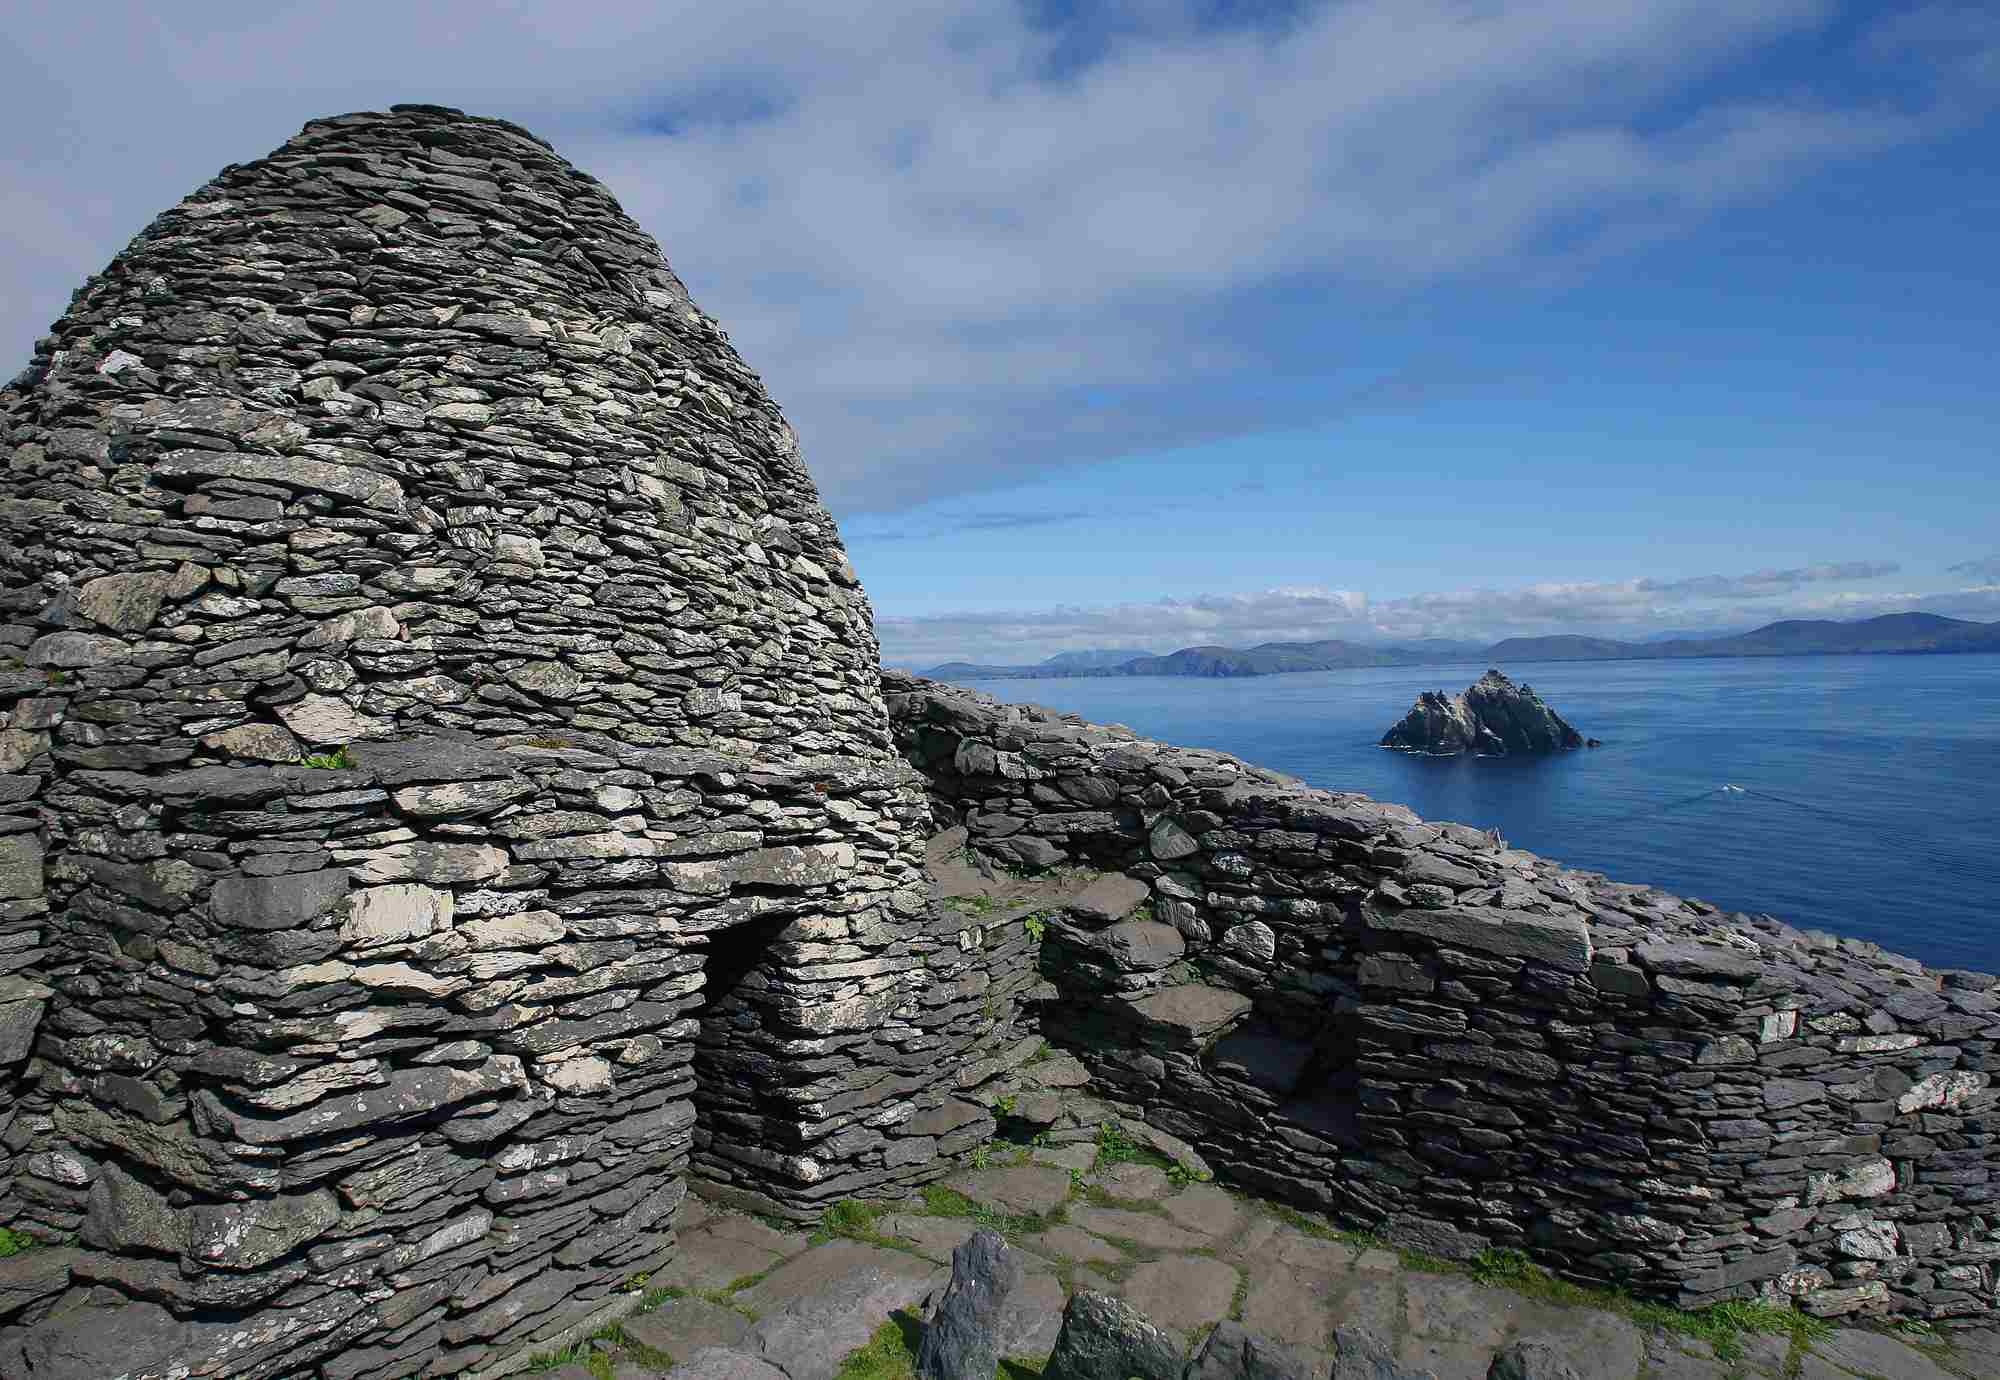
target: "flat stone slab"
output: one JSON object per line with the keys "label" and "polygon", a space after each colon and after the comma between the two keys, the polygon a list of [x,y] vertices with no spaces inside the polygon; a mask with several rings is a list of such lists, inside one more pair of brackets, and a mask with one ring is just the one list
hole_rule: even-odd
{"label": "flat stone slab", "polygon": [[1071,1207],[1068,1216],[1070,1224],[1114,1241],[1123,1240],[1153,1249],[1184,1250],[1209,1245],[1207,1238],[1189,1231],[1153,1214],[1092,1206]]}
{"label": "flat stone slab", "polygon": [[1164,1028],[1185,1041],[1201,1039],[1222,1029],[1249,1011],[1253,1004],[1250,999],[1232,991],[1199,984],[1187,984],[1166,988],[1128,1003],[1130,1011],[1144,1023]]}
{"label": "flat stone slab", "polygon": [[[1638,1373],[1647,1354],[1645,1334],[1626,1319],[1610,1312],[1586,1308],[1557,1308],[1521,1301],[1514,1314],[1514,1337],[1541,1339],[1575,1368],[1580,1380],[1629,1380]],[[1774,1374],[1781,1369],[1790,1338],[1761,1338],[1753,1336],[1743,1338],[1746,1360],[1753,1372],[1760,1357],[1759,1344],[1767,1340],[1776,1345]]]}
{"label": "flat stone slab", "polygon": [[1395,1346],[1394,1357],[1404,1373],[1427,1372],[1438,1380],[1486,1380],[1496,1348],[1472,1343],[1455,1342],[1447,1338],[1406,1336]]}
{"label": "flat stone slab", "polygon": [[1171,1182],[1164,1170],[1155,1165],[1132,1162],[1113,1164],[1091,1177],[1090,1182],[1112,1196],[1130,1201],[1153,1202],[1161,1200],[1171,1192]]}
{"label": "flat stone slab", "polygon": [[780,1256],[788,1257],[806,1250],[810,1243],[805,1233],[780,1231],[754,1218],[736,1213],[723,1213],[712,1218],[703,1229],[711,1236],[729,1239],[764,1249]]}
{"label": "flat stone slab", "polygon": [[752,1327],[749,1319],[737,1311],[696,1296],[685,1296],[668,1300],[655,1309],[626,1317],[621,1324],[624,1335],[637,1343],[677,1358],[690,1356],[706,1348],[738,1345]]}
{"label": "flat stone slab", "polygon": [[1030,1164],[990,1169],[952,1176],[946,1184],[984,1206],[1002,1208],[1010,1212],[1045,1216],[1068,1199],[1072,1186],[1068,1173],[1058,1168]]}
{"label": "flat stone slab", "polygon": [[1262,1251],[1275,1253],[1277,1259],[1287,1265],[1303,1271],[1329,1275],[1343,1272],[1350,1266],[1355,1264],[1360,1253],[1356,1247],[1345,1243],[1307,1235],[1288,1228],[1281,1228],[1271,1241],[1262,1247]]}
{"label": "flat stone slab", "polygon": [[1179,1225],[1217,1239],[1231,1239],[1245,1224],[1248,1214],[1235,1197],[1225,1190],[1212,1184],[1194,1184],[1165,1199],[1161,1205],[1166,1215]]}
{"label": "flat stone slab", "polygon": [[1068,901],[1067,909],[1081,921],[1094,927],[1122,920],[1151,896],[1151,889],[1148,883],[1122,873],[1106,873],[1092,881]]}
{"label": "flat stone slab", "polygon": [[1222,1320],[1231,1310],[1239,1277],[1237,1269],[1209,1256],[1171,1256],[1139,1265],[1119,1288],[1117,1294],[1157,1325],[1183,1338],[1195,1328]]}
{"label": "flat stone slab", "polygon": [[765,1316],[798,1300],[818,1295],[871,1266],[886,1275],[911,1280],[923,1280],[937,1273],[935,1265],[913,1254],[848,1240],[833,1240],[813,1248],[780,1266],[756,1284],[735,1295],[731,1302]]}
{"label": "flat stone slab", "polygon": [[1458,1344],[1498,1348],[1508,1333],[1523,1301],[1520,1296],[1507,1289],[1485,1286],[1457,1277],[1409,1273],[1403,1277],[1406,1328],[1397,1330],[1416,1336],[1442,1339]]}
{"label": "flat stone slab", "polygon": [[736,1350],[718,1347],[703,1350],[682,1361],[666,1373],[670,1380],[788,1380],[785,1373],[766,1361]]}
{"label": "flat stone slab", "polygon": [[[913,1309],[924,1297],[947,1282],[949,1273],[897,1252],[879,1252],[913,1264],[924,1273],[902,1273],[899,1262],[873,1263],[843,1269],[838,1276],[809,1291],[793,1297],[755,1323],[743,1346],[785,1372],[793,1380],[834,1380],[846,1355],[865,1345],[894,1311]],[[829,1243],[792,1263],[800,1264],[840,1243]]]}
{"label": "flat stone slab", "polygon": [[782,1258],[778,1252],[727,1237],[716,1236],[704,1230],[686,1235],[680,1239],[675,1258],[654,1277],[656,1283],[699,1292],[711,1292],[726,1289],[737,1280],[767,1271]]}
{"label": "flat stone slab", "polygon": [[1123,1252],[1109,1243],[1073,1225],[1059,1225],[1019,1243],[1023,1248],[1040,1257],[1087,1263],[1117,1263],[1124,1258]]}
{"label": "flat stone slab", "polygon": [[1918,1350],[1886,1334],[1846,1327],[1811,1345],[1811,1353],[1837,1367],[1872,1380],[1957,1380],[1951,1374]]}
{"label": "flat stone slab", "polygon": [[1397,1277],[1391,1276],[1357,1278],[1350,1276],[1353,1281],[1347,1285],[1334,1305],[1334,1318],[1337,1326],[1357,1326],[1383,1339],[1394,1335],[1402,1307]]}
{"label": "flat stone slab", "polygon": [[1087,1086],[1091,1082],[1088,1070],[1077,1057],[1067,1054],[1056,1054],[1023,1067],[1019,1072],[1022,1079],[1052,1090],[1063,1090]]}
{"label": "flat stone slab", "polygon": [[1335,1320],[1334,1305],[1339,1292],[1327,1276],[1307,1273],[1284,1264],[1252,1265],[1241,1320],[1248,1331],[1290,1345],[1325,1350],[1329,1344]]}
{"label": "flat stone slab", "polygon": [[1034,1163],[1062,1169],[1065,1173],[1072,1171],[1088,1171],[1094,1163],[1097,1152],[1094,1144],[1086,1142],[1070,1145],[1037,1147],[1031,1153],[1031,1158]]}
{"label": "flat stone slab", "polygon": [[1001,1310],[996,1329],[999,1353],[1003,1358],[1043,1362],[1053,1350],[1066,1300],[1066,1291],[1053,1273],[1037,1271],[1028,1274]]}
{"label": "flat stone slab", "polygon": [[877,1220],[876,1229],[885,1235],[908,1241],[912,1251],[928,1259],[949,1264],[952,1252],[978,1230],[977,1223],[965,1218],[897,1214]]}

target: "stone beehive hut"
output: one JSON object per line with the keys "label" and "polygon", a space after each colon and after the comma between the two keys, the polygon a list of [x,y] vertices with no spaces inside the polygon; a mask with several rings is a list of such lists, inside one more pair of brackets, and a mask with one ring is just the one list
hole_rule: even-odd
{"label": "stone beehive hut", "polygon": [[602,1320],[619,1283],[663,1260],[688,1174],[786,1216],[933,1172],[982,1124],[941,1090],[940,1045],[980,1038],[966,1002],[921,1004],[929,914],[918,883],[924,798],[891,746],[868,607],[781,415],[723,335],[605,189],[519,127],[428,106],[317,121],[266,159],[230,168],[156,221],[84,289],[0,402],[0,638],[0,1193],[0,1221],[78,1240],[0,1296],[0,1373],[46,1377],[472,1374]]}

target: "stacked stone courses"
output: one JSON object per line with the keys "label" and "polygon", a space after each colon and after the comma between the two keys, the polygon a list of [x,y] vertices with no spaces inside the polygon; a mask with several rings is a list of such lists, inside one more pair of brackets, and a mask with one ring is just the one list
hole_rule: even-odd
{"label": "stacked stone courses", "polygon": [[[638,1281],[672,1262],[687,1192],[799,1223],[846,1197],[898,1198],[961,1165],[1005,1118],[1060,1114],[1052,1139],[1093,1140],[1107,1104],[1188,1167],[1448,1256],[1516,1246],[1563,1271],[1686,1303],[1764,1295],[1823,1313],[1905,1313],[1946,1322],[1995,1310],[2000,1208],[1994,1194],[2000,983],[1559,867],[1477,831],[1078,720],[881,670],[868,604],[782,417],[748,367],[606,190],[521,129],[435,106],[318,120],[268,158],[229,169],[161,217],[82,290],[0,402],[0,1222],[45,1243],[0,1262],[0,1375],[27,1380],[365,1380],[510,1374],[635,1307]],[[1045,1039],[1072,1048],[1061,1096],[1017,1096]]]}
{"label": "stacked stone courses", "polygon": [[496,1375],[633,1305],[626,1282],[668,1260],[685,1181],[800,1220],[843,1195],[889,1192],[944,1171],[994,1123],[954,1093],[961,1068],[1021,1042],[987,956],[927,901],[924,790],[891,745],[868,606],[782,417],[724,337],[606,191],[521,129],[432,107],[317,121],[267,159],[227,170],[154,223],[83,290],[0,402],[0,604],[8,662],[0,679],[0,1223],[67,1244],[24,1253],[0,1282],[0,1374],[47,1377]]}
{"label": "stacked stone courses", "polygon": [[1934,970],[1865,942],[1796,929],[1554,864],[1467,826],[1425,823],[1402,807],[1318,789],[1220,754],[1151,743],[1123,730],[891,672],[884,681],[899,743],[928,778],[939,822],[962,824],[975,851],[1015,868],[1104,868],[1132,882],[1052,921],[1040,963],[1057,988],[1042,1027],[1090,1065],[1096,1092],[1194,1147],[1229,1183],[1382,1231],[1400,1244],[1459,1259],[1489,1248],[1519,1248],[1563,1272],[1688,1305],[1762,1296],[1824,1315],[1899,1313],[1941,1321],[1993,1312],[2000,1255],[2000,1152],[1993,1073],[2000,1070],[2000,979],[1986,973]]}

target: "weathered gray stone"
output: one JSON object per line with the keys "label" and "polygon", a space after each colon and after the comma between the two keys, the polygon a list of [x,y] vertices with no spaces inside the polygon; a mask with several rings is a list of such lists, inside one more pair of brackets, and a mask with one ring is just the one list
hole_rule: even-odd
{"label": "weathered gray stone", "polygon": [[20,1251],[11,1257],[0,1258],[0,1318],[13,1318],[36,1302],[57,1295],[70,1285],[71,1267],[83,1254],[76,1249],[68,1247],[39,1247]]}
{"label": "weathered gray stone", "polygon": [[286,729],[276,725],[247,723],[203,737],[204,746],[228,756],[254,761],[277,763],[297,763],[302,758],[302,749],[297,739]]}
{"label": "weathered gray stone", "polygon": [[1329,1380],[1330,1363],[1270,1339],[1254,1335],[1234,1320],[1225,1319],[1216,1325],[1184,1373],[1184,1380]]}
{"label": "weathered gray stone", "polygon": [[44,850],[41,842],[32,832],[0,836],[0,901],[38,897],[44,892]]}
{"label": "weathered gray stone", "polygon": [[746,1348],[783,1371],[792,1380],[833,1380],[846,1354],[866,1344],[893,1312],[913,1307],[934,1287],[929,1274],[915,1276],[866,1264],[760,1318],[745,1339]]}
{"label": "weathered gray stone", "polygon": [[346,945],[361,947],[414,941],[451,928],[454,911],[452,892],[415,883],[393,883],[363,889],[352,896],[348,916],[340,928],[340,938]]}
{"label": "weathered gray stone", "polygon": [[666,1373],[673,1380],[795,1380],[768,1361],[741,1351],[724,1347],[709,1347],[693,1353]]}
{"label": "weathered gray stone", "polygon": [[1044,1380],[1181,1380],[1183,1367],[1180,1348],[1168,1334],[1147,1320],[1137,1309],[1111,1296],[1081,1289],[1070,1297],[1054,1349],[1043,1372]]}
{"label": "weathered gray stone", "polygon": [[1756,977],[1761,970],[1761,965],[1755,955],[1733,947],[1685,942],[1651,942],[1639,946],[1634,954],[1638,961],[1651,971],[1675,977],[1732,981],[1743,981]]}
{"label": "weathered gray stone", "polygon": [[321,1188],[309,1193],[220,1205],[198,1205],[188,1211],[191,1256],[204,1263],[236,1270],[254,1269],[286,1254],[330,1229],[340,1219],[340,1209],[331,1192]]}
{"label": "weathered gray stone", "polygon": [[187,1352],[195,1336],[192,1325],[176,1318],[156,1303],[133,1303],[101,1308],[84,1308],[58,1314],[28,1330],[19,1343],[24,1370],[22,1380],[111,1380],[116,1377],[162,1373]]}
{"label": "weathered gray stone", "polygon": [[1487,1373],[1487,1380],[1582,1380],[1581,1375],[1560,1350],[1545,1339],[1529,1337],[1510,1342],[1496,1354]]}
{"label": "weathered gray stone", "polygon": [[1335,1354],[1332,1380],[1438,1380],[1431,1371],[1413,1372],[1400,1365],[1391,1352],[1377,1337],[1364,1328],[1353,1326],[1341,1326],[1335,1329]]}
{"label": "weathered gray stone", "polygon": [[0,1065],[16,1064],[32,1051],[34,1039],[51,993],[50,989],[18,977],[0,977]]}
{"label": "weathered gray stone", "polygon": [[153,624],[172,580],[172,572],[139,572],[107,575],[87,582],[78,590],[78,610],[92,622],[116,632],[139,632]]}
{"label": "weathered gray stone", "polygon": [[952,1276],[925,1329],[917,1357],[917,1373],[921,1380],[993,1380],[1002,1357],[1000,1328],[1003,1312],[1024,1278],[1023,1260],[995,1232],[977,1231],[952,1252]]}
{"label": "weathered gray stone", "polygon": [[329,1098],[305,1110],[270,1120],[234,1110],[216,1099],[208,1104],[236,1138],[254,1145],[272,1145],[367,1126],[391,1124],[482,1096],[522,1086],[525,1078],[518,1059],[500,1055],[471,1070],[442,1067],[399,1070],[389,1075],[386,1086],[345,1097]]}
{"label": "weathered gray stone", "polygon": [[1121,921],[1150,899],[1152,889],[1146,882],[1123,873],[1113,872],[1099,876],[1065,904],[1069,913],[1086,925],[1101,926]]}
{"label": "weathered gray stone", "polygon": [[165,1196],[126,1172],[114,1159],[104,1162],[90,1191],[81,1237],[86,1244],[113,1251],[142,1250],[177,1256],[189,1249],[190,1229],[187,1210],[171,1207]]}
{"label": "weathered gray stone", "polygon": [[365,469],[293,456],[243,455],[207,450],[184,449],[170,452],[154,461],[151,468],[153,478],[165,483],[221,478],[280,484],[302,492],[326,495],[373,509],[393,511],[400,508],[404,491],[395,479]]}
{"label": "weathered gray stone", "polygon": [[276,877],[229,877],[217,882],[211,894],[210,911],[219,924],[243,929],[270,930],[303,927],[328,911],[346,895],[350,882],[346,870],[324,869]]}
{"label": "weathered gray stone", "polygon": [[57,632],[42,636],[30,645],[23,659],[28,666],[67,670],[95,667],[119,662],[126,658],[130,650],[122,640],[109,636],[79,632]]}
{"label": "weathered gray stone", "polygon": [[701,1297],[689,1295],[666,1300],[655,1310],[633,1314],[621,1324],[624,1336],[650,1349],[676,1357],[688,1357],[706,1348],[739,1346],[751,1328],[751,1321],[738,1311]]}
{"label": "weathered gray stone", "polygon": [[1199,851],[1199,843],[1172,818],[1163,816],[1154,825],[1149,834],[1148,841],[1149,850],[1153,858],[1163,861],[1173,861],[1187,857]]}
{"label": "weathered gray stone", "polygon": [[1581,921],[1470,906],[1449,910],[1387,910],[1371,907],[1364,912],[1368,928],[1385,933],[1414,935],[1442,945],[1540,961],[1567,972],[1582,973],[1590,970],[1593,948],[1588,931]]}

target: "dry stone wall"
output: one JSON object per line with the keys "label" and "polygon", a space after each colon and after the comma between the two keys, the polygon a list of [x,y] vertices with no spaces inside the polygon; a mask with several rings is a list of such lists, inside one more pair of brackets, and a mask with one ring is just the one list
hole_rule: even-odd
{"label": "dry stone wall", "polygon": [[1761,1295],[1825,1314],[1901,1312],[1941,1320],[1993,1312],[2000,1259],[2000,977],[1932,969],[1864,942],[1801,930],[1560,866],[1464,825],[1426,823],[1402,807],[1315,789],[1220,754],[1148,742],[1127,731],[891,672],[884,689],[900,747],[930,783],[934,813],[995,861],[1035,869],[1087,864],[1129,877],[1051,921],[1039,963],[1059,988],[1042,1028],[1089,1064],[1097,1091],[1196,1148],[1227,1180],[1451,1257],[1517,1247],[1576,1277],[1610,1281],[1689,1305]]}
{"label": "dry stone wall", "polygon": [[516,127],[430,106],[317,121],[266,159],[229,169],[157,220],[76,297],[0,409],[0,1222],[66,1244],[0,1261],[0,1373],[37,1379],[498,1375],[633,1304],[626,1281],[667,1259],[687,1178],[792,1218],[941,1173],[992,1121],[955,1094],[962,1071],[1015,1037],[981,950],[929,902],[921,865],[929,805],[889,737],[867,604],[780,414],[719,330],[602,186]]}

